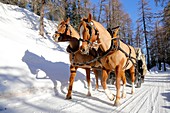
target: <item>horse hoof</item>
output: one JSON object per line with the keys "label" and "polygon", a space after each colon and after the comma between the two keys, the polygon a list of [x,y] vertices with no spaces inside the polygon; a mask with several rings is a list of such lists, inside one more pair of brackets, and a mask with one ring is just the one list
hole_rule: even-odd
{"label": "horse hoof", "polygon": [[87,96],[91,96],[91,94],[92,93],[88,92]]}
{"label": "horse hoof", "polygon": [[73,98],[70,96],[66,96],[66,100],[69,100]]}
{"label": "horse hoof", "polygon": [[134,93],[133,89],[131,92],[132,96]]}
{"label": "horse hoof", "polygon": [[115,101],[114,106],[118,107],[119,105],[120,107],[120,102],[119,101]]}
{"label": "horse hoof", "polygon": [[115,97],[113,93],[109,98],[111,102],[112,101],[113,101]]}

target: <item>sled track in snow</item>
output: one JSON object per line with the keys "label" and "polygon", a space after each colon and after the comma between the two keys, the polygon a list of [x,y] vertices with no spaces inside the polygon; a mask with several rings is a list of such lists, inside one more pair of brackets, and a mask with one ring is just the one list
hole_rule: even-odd
{"label": "sled track in snow", "polygon": [[[86,96],[87,90],[87,89],[82,90],[78,91],[73,91],[72,99],[70,100],[66,100],[65,98],[65,94],[61,94],[54,96],[45,96],[41,98],[36,99],[33,101],[26,101],[22,103],[24,104],[16,105],[16,107],[14,102],[12,107],[12,104],[5,107],[7,109],[0,109],[0,113],[12,113],[10,112],[17,113],[69,113],[78,113],[76,112],[86,113],[90,112],[93,113],[97,113],[101,112],[108,113],[169,113],[170,111],[170,89],[169,91],[170,84],[169,79],[170,81],[170,75],[168,75],[160,77],[150,75],[146,77],[146,79],[145,83],[143,83],[141,88],[136,88],[136,92],[132,95],[130,94],[131,90],[131,87],[127,87],[127,97],[123,99],[121,97],[121,104],[118,108],[114,106],[114,101],[110,101],[104,93],[102,87],[98,88],[103,91],[91,91],[93,92],[91,97]],[[115,94],[115,86],[109,86],[109,87],[114,94]],[[30,111],[26,112],[28,108]]]}
{"label": "sled track in snow", "polygon": [[[70,113],[72,108],[75,109],[74,107],[76,107],[78,105],[83,105],[84,103],[84,105],[94,98],[93,96],[102,96],[102,97],[106,96],[104,93],[104,92],[99,91],[95,91],[95,92],[94,94],[94,90],[92,96],[93,97],[88,96],[87,97],[84,93],[83,96],[79,94],[75,94],[78,92],[73,93],[73,95],[71,96],[73,96],[72,100],[65,100],[68,101],[72,101],[72,103],[66,104],[59,107],[62,108],[57,111],[61,112],[68,111],[66,112],[70,111]],[[75,97],[77,96],[80,96],[81,99],[77,99],[79,100],[76,99],[75,101]],[[104,94],[102,95],[100,94],[102,93]]]}
{"label": "sled track in snow", "polygon": [[[131,95],[130,98],[126,98],[128,99],[124,98],[127,99],[120,105],[122,106],[119,106],[116,110],[120,112],[121,113],[123,111],[127,111],[124,109],[126,109],[129,108],[127,109],[131,108],[129,112],[130,112],[134,111],[135,108],[135,111],[138,111],[140,110],[140,107],[138,106],[142,106],[146,101],[147,98],[145,96],[146,99],[143,99],[144,95],[148,93],[150,89],[148,88],[147,90],[142,89],[142,90],[137,91],[139,92],[135,92],[135,94]],[[142,98],[143,102],[140,103],[142,104],[137,106],[139,107],[136,107],[136,104],[132,104],[135,103],[133,102],[140,101]]]}

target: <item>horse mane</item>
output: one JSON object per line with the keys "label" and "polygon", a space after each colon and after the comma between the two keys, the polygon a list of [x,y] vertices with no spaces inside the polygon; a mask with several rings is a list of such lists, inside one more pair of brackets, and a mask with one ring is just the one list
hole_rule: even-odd
{"label": "horse mane", "polygon": [[98,29],[99,33],[99,37],[102,44],[101,49],[104,51],[106,51],[110,48],[111,44],[111,38],[112,38],[110,34],[105,28],[105,27],[98,22],[93,20],[91,21],[95,24],[93,25]]}
{"label": "horse mane", "polygon": [[78,39],[80,38],[80,36],[78,32],[76,31],[78,30],[76,30],[70,25],[72,33],[72,37],[74,37]]}

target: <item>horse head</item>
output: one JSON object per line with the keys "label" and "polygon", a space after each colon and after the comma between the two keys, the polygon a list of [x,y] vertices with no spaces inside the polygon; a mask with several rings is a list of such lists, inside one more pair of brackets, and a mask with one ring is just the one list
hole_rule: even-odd
{"label": "horse head", "polygon": [[93,15],[89,14],[88,18],[83,18],[81,22],[79,27],[80,35],[80,41],[82,41],[82,43],[80,49],[83,55],[84,54],[89,54],[90,49],[94,48],[98,48],[99,38],[99,34],[97,29],[94,24],[94,21],[92,20],[92,16]]}
{"label": "horse head", "polygon": [[109,49],[111,45],[111,41],[113,38],[117,38],[117,35],[119,30],[119,26],[112,29],[116,30],[114,31],[116,32],[111,32],[109,33],[100,23],[95,21],[92,19],[92,15],[90,13],[88,17],[89,18],[83,18],[80,24],[79,28],[80,36],[80,40],[82,43],[80,45],[80,49],[83,55],[84,54],[89,54],[90,50],[98,50],[99,46],[102,52],[106,52]]}
{"label": "horse head", "polygon": [[71,36],[72,34],[70,22],[70,18],[69,18],[65,21],[63,21],[59,24],[57,29],[59,30],[55,31],[55,34],[53,36],[54,41],[58,42],[61,41],[65,41],[64,38],[66,36]]}

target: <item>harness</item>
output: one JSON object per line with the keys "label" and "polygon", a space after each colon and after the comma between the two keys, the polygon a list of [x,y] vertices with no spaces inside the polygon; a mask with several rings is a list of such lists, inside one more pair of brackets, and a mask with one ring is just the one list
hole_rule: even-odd
{"label": "harness", "polygon": [[[96,58],[93,59],[87,62],[79,63],[75,63],[74,60],[75,53],[78,51],[72,51],[70,48],[70,54],[71,52],[72,56],[73,65],[79,66],[88,65],[92,63],[97,62],[101,63],[100,60],[104,57],[109,55],[114,52],[114,51],[119,50],[124,53],[127,58],[128,56],[128,60],[126,62],[126,66],[125,64],[124,69],[129,65],[128,61],[130,60],[134,66],[135,65],[137,64],[135,63],[134,63],[132,59],[136,59],[135,60],[137,59],[133,57],[131,57],[131,50],[129,46],[127,45],[128,46],[130,51],[128,55],[120,46],[120,41],[119,43],[120,38],[115,38],[111,39],[111,45],[109,49],[105,52],[103,52],[100,56],[98,52],[96,53],[98,53]],[[114,41],[117,40],[119,42],[117,48],[114,44]]]}
{"label": "harness", "polygon": [[[75,63],[74,61],[74,57],[77,51],[72,51],[70,48],[70,52],[72,55],[72,61],[73,65],[78,66],[88,65],[92,63],[97,62],[97,61],[101,63],[100,60],[102,58],[110,54],[110,51],[113,50],[113,46],[109,46],[111,47],[105,52],[101,55],[98,54],[97,57],[87,62],[79,63]],[[113,45],[112,43],[111,45]],[[95,67],[94,65],[93,67]],[[80,41],[81,41],[81,40],[80,39]],[[113,41],[112,42],[113,44]],[[69,49],[69,46],[68,47]]]}
{"label": "harness", "polygon": [[[100,55],[98,51],[97,53],[98,53],[96,58],[93,59],[87,62],[81,63],[73,63],[76,65],[80,66],[84,65],[88,65],[92,63],[97,62],[97,61],[101,63],[100,60],[104,57],[111,54],[112,53],[117,50],[119,50],[123,53],[124,53],[127,58],[127,60],[125,66],[122,68],[125,69],[129,64],[128,60],[129,62],[130,60],[135,67],[136,65],[136,64],[133,60],[133,58],[136,62],[136,58],[132,57],[131,54],[131,50],[130,46],[126,44],[128,46],[129,50],[129,54],[123,50],[120,46],[120,38],[112,38],[111,41],[111,45],[109,49],[105,52],[104,52],[101,54]],[[99,40],[99,32],[96,28],[93,23],[85,22],[87,23],[89,27],[89,31],[90,37],[88,40],[79,39],[79,41],[86,42],[89,44],[92,44],[92,42],[90,42],[90,41],[92,37],[92,28],[94,28],[95,32],[95,36],[96,34]],[[115,44],[114,46],[114,41],[117,41],[118,43],[117,47]],[[112,30],[115,29],[119,28],[119,25],[118,27],[112,28]]]}
{"label": "harness", "polygon": [[[131,50],[129,46],[127,45],[129,49],[129,51],[130,51],[128,55],[120,46],[120,41],[119,43],[120,38],[112,38],[111,41],[111,45],[109,49],[101,54],[100,54],[97,52],[98,53],[96,58],[93,59],[87,62],[80,63],[76,63],[75,64],[74,59],[76,52],[80,49],[73,50],[69,45],[66,50],[67,50],[67,52],[71,53],[72,57],[72,64],[76,66],[79,66],[88,65],[92,63],[97,62],[101,63],[100,60],[104,57],[112,53],[116,50],[119,50],[124,53],[127,58],[128,58],[124,67],[124,69],[129,65],[128,61],[130,60],[133,64],[133,65],[137,65],[133,62],[132,58],[133,59],[137,60],[135,59],[137,58],[131,57]],[[88,24],[89,28],[89,30],[90,38],[87,40],[81,39],[80,37],[79,41],[86,42],[89,44],[92,44],[92,42],[90,41],[92,37],[92,29],[93,27],[95,31],[95,35],[97,35],[98,40],[99,38],[99,32],[96,27],[95,27],[93,22],[88,23],[89,22],[85,22]],[[68,30],[70,29],[70,35],[72,35],[72,33],[69,25],[68,24],[64,24],[66,25],[66,29],[64,33],[59,33],[62,37],[62,35],[66,35]],[[117,41],[118,43],[118,45],[116,45],[118,46],[114,45],[114,41]],[[57,31],[54,33],[58,33]],[[115,29],[117,28],[116,26]],[[94,65],[93,67],[95,67]]]}

